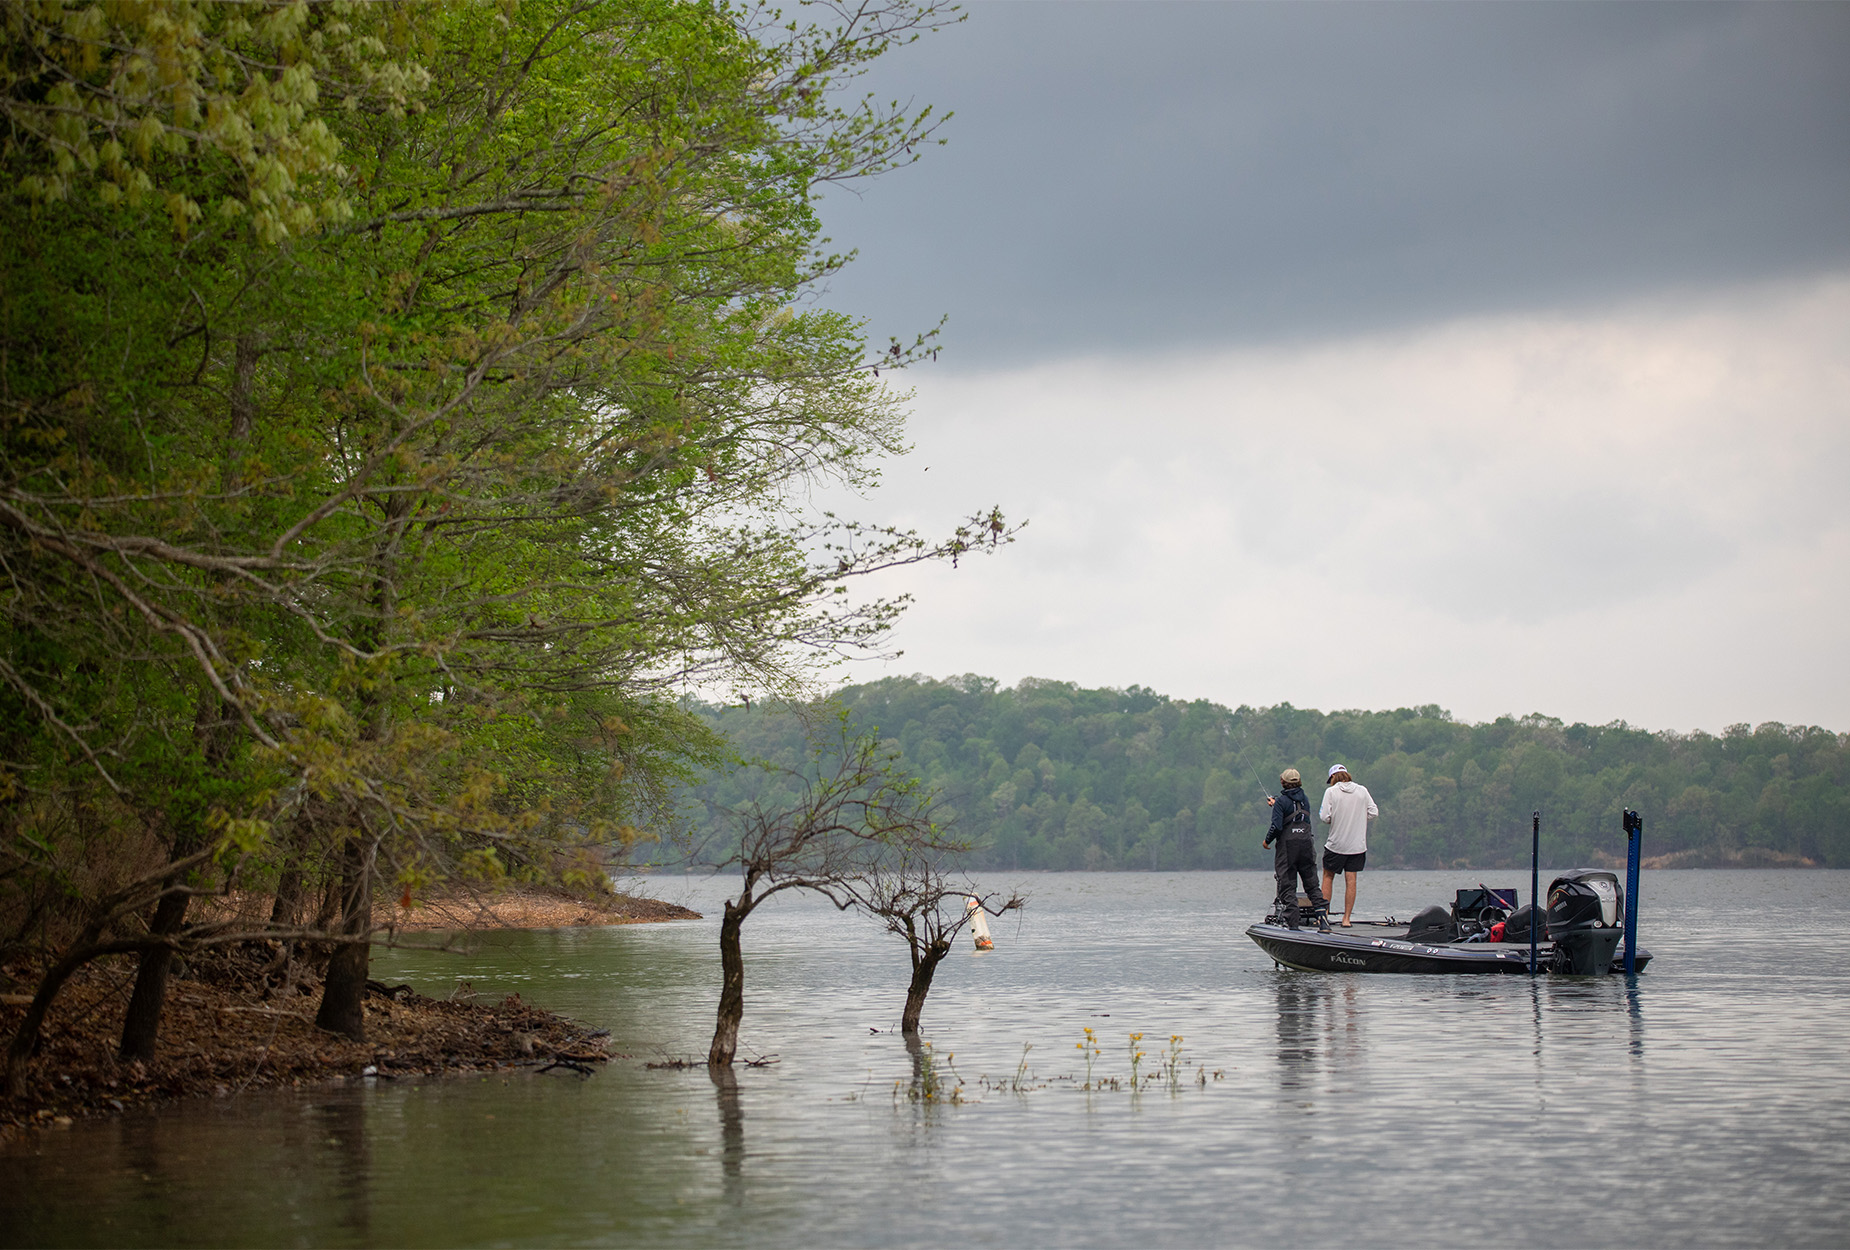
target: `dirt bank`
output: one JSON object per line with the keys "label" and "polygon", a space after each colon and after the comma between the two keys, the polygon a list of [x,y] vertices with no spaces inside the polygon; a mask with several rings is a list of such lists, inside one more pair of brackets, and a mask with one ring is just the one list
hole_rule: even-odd
{"label": "dirt bank", "polygon": [[420,901],[407,908],[390,901],[375,909],[375,925],[399,932],[498,928],[535,929],[642,923],[701,918],[698,912],[658,900],[622,894],[587,897],[539,887],[514,886],[489,894]]}
{"label": "dirt bank", "polygon": [[[1703,868],[1741,869],[1790,868],[1814,869],[1824,867],[1819,862],[1796,855],[1763,848],[1752,847],[1743,849],[1721,848],[1701,848],[1658,855],[1646,855],[1641,860],[1641,867],[1648,870]],[[1625,855],[1595,852],[1590,866],[1622,871],[1626,868]]]}
{"label": "dirt bank", "polygon": [[[121,1024],[135,976],[135,961],[127,957],[100,960],[75,974],[53,1003],[23,1099],[0,1099],[0,1143],[34,1128],[56,1130],[84,1117],[116,1114],[134,1106],[193,1097],[229,1097],[248,1089],[523,1067],[563,1075],[585,1074],[609,1058],[604,1034],[520,1001],[517,995],[493,1002],[462,990],[447,999],[429,999],[404,987],[370,983],[365,1008],[367,1042],[357,1044],[314,1027],[321,985],[311,973],[279,985],[264,973],[270,951],[254,948],[206,952],[169,983],[156,1062],[144,1065],[116,1060]],[[520,887],[490,896],[380,909],[379,924],[400,931],[587,926],[698,918],[698,913],[670,904],[618,894],[591,899]],[[0,1039],[10,1038],[19,1026],[39,970],[22,962],[0,969]],[[236,910],[268,908],[260,899],[237,899],[224,904]]]}
{"label": "dirt bank", "polygon": [[[606,1060],[605,1036],[511,997],[498,1003],[433,1000],[403,988],[376,987],[365,1006],[367,1043],[355,1043],[320,1030],[312,1023],[319,994],[305,993],[265,1001],[236,987],[189,978],[172,982],[162,1018],[159,1057],[150,1065],[116,1060],[122,1011],[132,986],[135,966],[125,960],[86,969],[68,985],[51,1011],[41,1052],[31,1067],[25,1098],[0,1101],[0,1141],[29,1125],[64,1127],[79,1117],[113,1114],[134,1105],[191,1097],[227,1097],[251,1088],[318,1083],[340,1078],[369,1079],[561,1063],[579,1072]],[[0,1028],[9,1034],[19,1025],[23,1006],[0,1007]]]}

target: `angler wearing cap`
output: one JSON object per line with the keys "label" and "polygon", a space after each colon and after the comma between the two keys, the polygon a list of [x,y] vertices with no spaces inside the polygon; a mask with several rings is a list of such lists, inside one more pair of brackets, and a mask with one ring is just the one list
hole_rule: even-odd
{"label": "angler wearing cap", "polygon": [[1322,889],[1326,898],[1331,898],[1335,875],[1346,874],[1343,927],[1350,927],[1357,891],[1359,875],[1365,862],[1368,822],[1380,814],[1367,788],[1354,781],[1344,764],[1336,764],[1329,770],[1326,790],[1319,812],[1320,819],[1331,828],[1324,848]]}
{"label": "angler wearing cap", "polygon": [[1299,880],[1310,899],[1321,932],[1330,932],[1325,903],[1326,893],[1320,893],[1317,886],[1313,831],[1308,799],[1301,785],[1301,777],[1297,769],[1287,768],[1280,774],[1281,792],[1277,797],[1268,796],[1267,803],[1271,808],[1270,827],[1262,845],[1269,848],[1276,842],[1275,871],[1278,910],[1289,929],[1298,930],[1300,915],[1297,899]]}

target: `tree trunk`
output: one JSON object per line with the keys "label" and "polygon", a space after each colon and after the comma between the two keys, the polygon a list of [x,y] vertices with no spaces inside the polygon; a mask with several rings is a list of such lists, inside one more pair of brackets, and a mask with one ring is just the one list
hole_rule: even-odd
{"label": "tree trunk", "polygon": [[309,845],[311,834],[310,821],[306,815],[298,815],[292,823],[283,846],[285,862],[279,877],[270,918],[271,925],[280,928],[296,928],[301,922],[305,880],[302,862]]}
{"label": "tree trunk", "polygon": [[[297,860],[291,859],[280,875],[270,917],[272,928],[291,929],[298,927],[303,899],[303,873]],[[296,974],[294,963],[298,944],[294,938],[283,939],[275,956],[263,975],[266,986],[264,997],[269,997],[273,988],[267,985],[270,975],[280,972],[284,975],[280,989],[284,997],[292,995]]]}
{"label": "tree trunk", "polygon": [[[135,984],[125,1017],[119,1048],[120,1059],[150,1062],[154,1059],[167,982],[174,956],[173,948],[158,946],[142,951]],[[158,901],[149,932],[157,936],[174,934],[183,926],[191,895],[179,892],[165,895]],[[167,885],[178,884],[175,878],[168,878]],[[191,851],[187,847],[177,858]]]}
{"label": "tree trunk", "polygon": [[88,941],[81,940],[69,949],[64,957],[45,974],[8,1049],[5,1079],[5,1093],[9,1098],[18,1099],[24,1096],[26,1072],[31,1059],[38,1048],[43,1021],[57,994],[71,974],[95,956],[96,952]]}
{"label": "tree trunk", "polygon": [[[347,940],[336,945],[326,971],[323,994],[316,1020],[317,1026],[356,1041],[365,1041],[364,1006],[371,947],[366,939],[372,928],[372,878],[378,840],[358,832],[347,842],[342,855],[342,909],[339,933]],[[396,607],[395,577],[399,542],[412,505],[409,494],[393,493],[386,503],[386,533],[373,558],[373,619],[363,623],[356,637],[365,651],[375,652],[382,646]],[[389,675],[379,685],[365,687],[360,695],[364,739],[375,743],[384,740],[389,706],[385,688]],[[362,813],[356,823],[363,830],[366,822]]]}
{"label": "tree trunk", "polygon": [[370,945],[366,938],[371,926],[371,904],[372,848],[361,834],[351,838],[343,851],[342,874],[344,904],[340,924],[340,934],[350,939],[337,945],[328,966],[316,1026],[358,1041],[365,1041],[364,1003],[370,958]]}
{"label": "tree trunk", "polygon": [[254,376],[259,354],[255,337],[247,332],[237,338],[235,346],[235,360],[230,399],[230,434],[232,442],[231,453],[234,458],[250,436],[255,413],[254,392]]}
{"label": "tree trunk", "polygon": [[731,1066],[736,1053],[739,1027],[743,1012],[743,991],[744,973],[741,942],[742,924],[751,907],[750,902],[740,907],[729,899],[725,905],[720,936],[720,946],[722,958],[722,989],[717,1014],[716,1027],[709,1053],[709,1066]]}
{"label": "tree trunk", "polygon": [[902,1036],[916,1035],[920,1029],[920,1016],[937,967],[950,952],[951,942],[941,940],[930,943],[915,962],[901,1023]]}
{"label": "tree trunk", "polygon": [[[161,945],[142,950],[133,992],[125,1015],[118,1053],[122,1059],[151,1062],[154,1058],[167,983],[174,956],[171,946]],[[210,772],[216,776],[223,771],[233,746],[226,727],[232,711],[209,691],[200,697],[194,719],[194,734]],[[175,873],[165,876],[150,925],[150,936],[163,937],[176,933],[184,926],[191,895],[175,888],[183,883],[183,874]],[[204,830],[194,823],[183,822],[170,850],[171,864],[191,859],[204,845]]]}
{"label": "tree trunk", "polygon": [[[281,929],[295,929],[301,924],[305,879],[301,861],[310,837],[306,820],[298,819],[293,826],[285,846],[286,861],[279,878],[270,916],[271,927]],[[293,965],[297,950],[297,940],[285,939],[265,976],[276,971],[284,972],[283,987],[286,993],[293,988],[295,973]]]}
{"label": "tree trunk", "polygon": [[341,877],[336,874],[325,881],[314,923],[313,928],[325,932],[333,931],[341,914]]}
{"label": "tree trunk", "polygon": [[280,874],[269,923],[278,928],[294,928],[298,925],[302,897],[303,875],[299,865],[291,864]]}

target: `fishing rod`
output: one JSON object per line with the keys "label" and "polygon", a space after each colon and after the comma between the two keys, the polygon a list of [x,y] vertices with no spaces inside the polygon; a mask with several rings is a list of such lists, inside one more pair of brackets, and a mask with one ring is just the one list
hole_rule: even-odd
{"label": "fishing rod", "polygon": [[1274,797],[1273,792],[1268,788],[1258,772],[1253,767],[1250,761],[1245,758],[1244,751],[1246,744],[1245,726],[1242,726],[1242,764],[1247,768],[1249,775],[1255,782],[1261,790],[1263,796],[1269,801]]}
{"label": "fishing rod", "polygon": [[1269,800],[1274,797],[1273,793],[1265,784],[1263,780],[1258,773],[1248,761],[1245,766],[1248,768],[1249,774],[1255,781],[1261,790],[1263,796]]}

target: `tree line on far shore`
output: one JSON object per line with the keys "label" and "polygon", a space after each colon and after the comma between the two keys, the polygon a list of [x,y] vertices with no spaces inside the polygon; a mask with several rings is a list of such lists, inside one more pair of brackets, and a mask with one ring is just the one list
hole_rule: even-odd
{"label": "tree line on far shore", "polygon": [[[1850,865],[1850,735],[1775,723],[1730,726],[1719,734],[1646,731],[1624,724],[1568,724],[1540,713],[1466,725],[1435,705],[1384,711],[1317,711],[1284,704],[1263,709],[1170,698],[1145,688],[1086,689],[1064,682],[1028,678],[1010,690],[982,676],[942,680],[910,675],[849,686],[836,696],[861,731],[878,729],[909,770],[942,795],[941,819],[954,819],[972,869],[1123,870],[1260,869],[1271,862],[1259,845],[1266,819],[1264,800],[1284,766],[1298,767],[1315,802],[1330,764],[1345,763],[1382,808],[1370,834],[1370,867],[1510,867],[1528,862],[1532,811],[1543,812],[1543,859],[1549,863],[1597,862],[1626,853],[1619,813],[1628,806],[1646,815],[1645,855],[1668,866]],[[697,710],[744,756],[794,760],[802,735],[776,708],[699,706]],[[727,805],[732,781],[715,775],[696,792],[707,802]]]}

